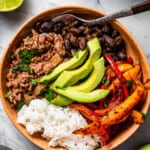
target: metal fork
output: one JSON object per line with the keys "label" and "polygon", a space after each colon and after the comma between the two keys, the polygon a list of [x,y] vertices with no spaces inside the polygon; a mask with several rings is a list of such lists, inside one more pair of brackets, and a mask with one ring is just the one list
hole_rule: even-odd
{"label": "metal fork", "polygon": [[129,16],[137,14],[145,11],[150,10],[150,0],[147,0],[143,2],[130,7],[130,8],[125,9],[114,13],[103,17],[91,20],[87,20],[76,16],[72,14],[66,14],[60,15],[52,19],[53,22],[55,23],[60,21],[64,21],[70,19],[70,18],[74,18],[91,26],[95,24],[99,24],[103,22],[110,21],[115,19]]}

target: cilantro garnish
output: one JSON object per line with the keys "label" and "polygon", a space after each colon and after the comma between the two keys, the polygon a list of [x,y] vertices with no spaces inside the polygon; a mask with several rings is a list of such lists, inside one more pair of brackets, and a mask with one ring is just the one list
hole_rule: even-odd
{"label": "cilantro garnish", "polygon": [[11,95],[11,91],[7,91],[9,92],[5,93],[4,97],[7,98]]}
{"label": "cilantro garnish", "polygon": [[53,96],[53,92],[50,88],[46,87],[48,88],[43,88],[40,92],[42,95],[43,93],[45,97],[48,102],[50,102],[52,100]]}
{"label": "cilantro garnish", "polygon": [[20,110],[24,104],[24,102],[23,101],[19,101],[16,106],[16,110],[17,112],[20,111]]}
{"label": "cilantro garnish", "polygon": [[34,87],[35,86],[37,85],[37,81],[35,79],[31,79],[31,83]]}
{"label": "cilantro garnish", "polygon": [[19,64],[19,65],[12,67],[12,71],[14,71],[14,72],[18,70],[25,71],[23,72],[28,72],[29,74],[30,70],[30,69],[28,65],[29,64],[31,63],[31,59],[35,56],[39,54],[40,53],[36,50],[31,50],[23,49],[25,50],[21,50],[19,51],[19,55],[21,59],[21,60]]}

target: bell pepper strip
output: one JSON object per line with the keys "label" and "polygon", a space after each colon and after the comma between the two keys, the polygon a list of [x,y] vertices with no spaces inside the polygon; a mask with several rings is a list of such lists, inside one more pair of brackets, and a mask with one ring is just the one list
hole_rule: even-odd
{"label": "bell pepper strip", "polygon": [[140,124],[144,123],[144,119],[143,118],[142,113],[136,110],[132,110],[131,117],[132,117],[134,122],[138,124]]}
{"label": "bell pepper strip", "polygon": [[144,88],[150,90],[150,79],[148,79],[144,84]]}
{"label": "bell pepper strip", "polygon": [[120,96],[116,97],[115,94],[111,99],[110,101],[109,99],[108,107],[106,108],[94,110],[96,111],[94,112],[100,116],[108,115],[106,114],[113,109],[115,107],[122,102],[123,98],[122,94],[121,93],[121,91],[119,91],[120,93],[117,94]]}
{"label": "bell pepper strip", "polygon": [[[121,73],[123,73],[127,71],[132,68],[133,68],[133,65],[132,65],[128,63],[120,63],[116,62],[117,65],[119,70],[120,70]],[[112,78],[116,77],[116,75],[112,68],[113,67],[107,67],[105,75],[107,76],[108,75]]]}
{"label": "bell pepper strip", "polygon": [[97,126],[94,122],[89,124],[83,128],[77,130],[72,133],[77,134],[84,135],[93,134],[91,135],[96,134],[98,134],[100,136],[100,140],[101,140],[103,145],[105,145],[110,141],[110,137],[108,131],[107,130],[103,125],[99,126]]}
{"label": "bell pepper strip", "polygon": [[133,80],[135,77],[136,79],[140,71],[140,65],[138,64],[136,65],[135,66],[124,73],[123,72],[123,77],[127,80]]}
{"label": "bell pepper strip", "polygon": [[106,53],[105,55],[104,53],[104,55],[106,59],[110,64],[112,68],[116,74],[119,78],[122,85],[123,90],[124,98],[128,97],[128,90],[125,84],[126,80],[123,76],[116,63],[110,56],[110,55]]}
{"label": "bell pepper strip", "polygon": [[123,118],[130,112],[131,112],[134,107],[140,102],[144,95],[144,88],[141,88],[143,87],[137,85],[137,86],[134,92],[122,102],[111,110],[106,116],[103,116],[100,120],[101,124],[102,124],[107,128],[111,126],[112,125],[118,124],[119,121]]}
{"label": "bell pepper strip", "polygon": [[90,107],[92,110],[98,109],[100,107],[95,103],[87,103],[83,105]]}
{"label": "bell pepper strip", "polygon": [[86,118],[92,121],[98,126],[100,126],[100,121],[98,115],[91,109],[85,106],[83,105],[85,104],[77,104],[73,103],[75,104],[70,104],[69,107],[77,110]]}
{"label": "bell pepper strip", "polygon": [[118,68],[122,73],[127,71],[133,67],[133,65],[125,63],[121,63],[123,64],[117,64]]}

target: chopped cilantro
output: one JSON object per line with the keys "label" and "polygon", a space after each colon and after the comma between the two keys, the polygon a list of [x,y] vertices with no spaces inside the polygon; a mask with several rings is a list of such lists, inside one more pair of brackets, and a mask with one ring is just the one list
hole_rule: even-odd
{"label": "chopped cilantro", "polygon": [[50,102],[51,101],[53,97],[53,93],[52,90],[49,89],[45,94],[46,101],[47,100]]}
{"label": "chopped cilantro", "polygon": [[28,65],[29,64],[31,63],[31,58],[35,57],[34,56],[39,54],[40,53],[36,50],[31,50],[23,49],[25,50],[21,50],[20,49],[19,54],[21,58],[21,60],[19,64],[19,65],[12,67],[12,71],[14,71],[14,72],[18,70],[25,71],[26,72],[30,72],[30,69]]}
{"label": "chopped cilantro", "polygon": [[48,88],[45,88],[41,89],[40,93],[43,94],[44,94],[45,97],[48,102],[50,102],[52,100],[53,96],[53,91],[47,87]]}
{"label": "chopped cilantro", "polygon": [[16,106],[16,110],[17,112],[20,111],[20,110],[24,104],[24,102],[23,101],[19,101]]}
{"label": "chopped cilantro", "polygon": [[26,64],[24,64],[20,63],[20,64],[11,68],[12,70],[12,71],[16,72],[14,71],[20,70],[26,72],[30,72],[30,69],[28,65]]}
{"label": "chopped cilantro", "polygon": [[16,71],[19,70],[19,65],[15,66],[11,68],[14,73]]}
{"label": "chopped cilantro", "polygon": [[145,121],[146,118],[146,114],[142,112],[141,115],[142,113],[142,117]]}
{"label": "chopped cilantro", "polygon": [[125,83],[127,88],[131,87],[132,83],[132,80],[127,80],[129,81],[125,81],[127,82]]}
{"label": "chopped cilantro", "polygon": [[11,95],[11,91],[7,91],[9,92],[5,93],[4,97],[7,98]]}
{"label": "chopped cilantro", "polygon": [[105,101],[104,104],[104,108],[107,108],[108,106],[108,102]]}
{"label": "chopped cilantro", "polygon": [[14,60],[15,57],[14,54],[11,54],[10,57],[11,60]]}
{"label": "chopped cilantro", "polygon": [[111,83],[110,82],[109,80],[105,80],[105,84],[104,82],[105,86],[107,86]]}
{"label": "chopped cilantro", "polygon": [[108,81],[104,76],[101,82],[107,87],[110,83],[109,79]]}
{"label": "chopped cilantro", "polygon": [[37,81],[35,79],[31,79],[31,82],[33,86],[36,86],[37,85]]}

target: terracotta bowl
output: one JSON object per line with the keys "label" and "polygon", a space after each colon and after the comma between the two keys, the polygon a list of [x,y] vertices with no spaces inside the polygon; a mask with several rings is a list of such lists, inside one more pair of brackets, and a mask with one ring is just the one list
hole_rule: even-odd
{"label": "terracotta bowl", "polygon": [[[15,110],[11,108],[9,102],[3,97],[7,90],[6,87],[6,73],[9,66],[9,58],[11,50],[17,45],[18,45],[22,38],[24,38],[37,20],[49,17],[50,18],[65,13],[73,13],[79,16],[84,18],[89,19],[100,17],[105,15],[104,13],[90,8],[85,7],[71,6],[64,6],[62,7],[56,7],[43,12],[35,16],[28,21],[21,27],[13,38],[8,46],[5,51],[1,61],[0,78],[0,93],[3,106],[8,116],[17,129],[27,138],[32,142],[38,146],[43,149],[47,149],[52,150],[55,148],[49,148],[48,146],[48,142],[40,137],[38,136],[30,136],[24,127],[19,124],[16,122],[17,116],[17,114]],[[142,50],[139,45],[134,38],[123,25],[116,21],[111,21],[113,22],[110,22],[115,29],[119,31],[124,40],[126,44],[126,48],[127,52],[128,55],[133,57],[134,60],[140,60],[142,68],[143,76],[143,81],[144,81],[148,78],[150,78],[150,71],[149,66],[143,53]],[[125,141],[126,140],[137,130],[140,125],[134,124],[126,130],[122,132],[117,136],[109,143],[105,146],[99,149],[101,150],[109,150],[114,148]],[[149,105],[150,91],[149,91],[147,95],[147,97],[144,104],[142,108],[142,112],[147,113]]]}

